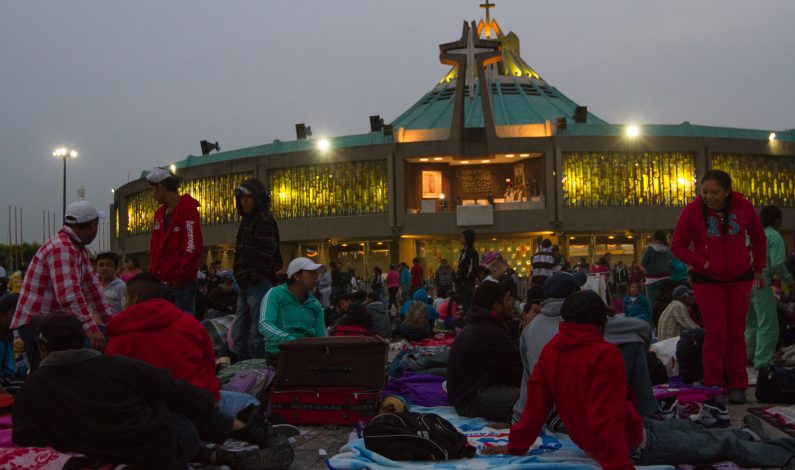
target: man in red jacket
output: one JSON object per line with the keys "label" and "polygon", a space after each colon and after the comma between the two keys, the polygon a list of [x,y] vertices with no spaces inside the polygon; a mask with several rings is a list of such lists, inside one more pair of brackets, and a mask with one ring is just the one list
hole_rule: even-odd
{"label": "man in red jacket", "polygon": [[183,380],[198,388],[204,389],[210,392],[217,404],[215,413],[196,423],[199,434],[204,440],[221,443],[229,436],[257,444],[264,448],[275,448],[277,453],[292,453],[273,432],[265,417],[258,410],[259,401],[250,395],[220,390],[220,385],[215,373],[215,359],[213,345],[205,328],[194,318],[163,298],[165,293],[161,283],[152,273],[141,273],[128,282],[126,296],[126,308],[112,318],[107,329],[109,339],[105,350],[106,355],[118,355],[131,357],[170,371],[174,378]]}
{"label": "man in red jacket", "polygon": [[603,333],[607,318],[607,307],[594,291],[580,291],[568,296],[562,305],[560,331],[544,348],[527,386],[527,402],[520,420],[511,428],[508,445],[487,448],[483,454],[503,453],[524,454],[537,439],[548,413],[554,404],[572,440],[605,469],[633,469],[633,465],[682,464],[699,464],[726,461],[732,461],[744,467],[795,465],[795,439],[789,438],[769,440],[758,418],[748,414],[744,420],[746,427],[738,431],[707,429],[687,420],[672,419],[665,421],[643,420],[636,411],[633,394],[627,384],[623,360],[618,348],[604,340]]}
{"label": "man in red jacket", "polygon": [[179,195],[179,178],[162,168],[155,168],[146,178],[153,189],[153,197],[160,205],[155,214],[150,246],[150,259],[149,270],[173,289],[175,304],[182,310],[193,315],[195,310],[196,286],[196,279],[203,248],[203,241],[198,210],[199,202],[187,194]]}

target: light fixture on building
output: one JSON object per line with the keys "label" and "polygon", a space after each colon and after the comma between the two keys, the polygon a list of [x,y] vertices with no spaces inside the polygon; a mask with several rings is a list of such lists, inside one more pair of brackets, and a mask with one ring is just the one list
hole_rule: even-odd
{"label": "light fixture on building", "polygon": [[443,159],[443,157],[434,157],[433,160],[436,161],[442,161]]}
{"label": "light fixture on building", "polygon": [[378,115],[373,115],[369,117],[370,125],[370,132],[379,132],[383,130],[384,126],[384,120]]}
{"label": "light fixture on building", "polygon": [[430,160],[427,158],[420,158],[419,161],[422,162],[427,162]]}
{"label": "light fixture on building", "polygon": [[514,158],[515,156],[515,154],[507,154],[506,153],[505,158],[511,159],[509,158]]}
{"label": "light fixture on building", "polygon": [[349,246],[348,245],[347,243],[344,243],[340,246],[345,247]]}
{"label": "light fixture on building", "polygon": [[464,164],[468,164],[471,163],[467,160],[465,160],[460,163]]}
{"label": "light fixture on building", "polygon": [[383,126],[383,135],[386,136],[393,136],[394,132],[393,130],[393,126],[390,124]]}
{"label": "light fixture on building", "polygon": [[608,239],[612,240],[615,239],[615,236],[611,236],[613,235],[609,236],[608,235]]}
{"label": "light fixture on building", "polygon": [[531,155],[528,153],[524,153],[520,154],[520,157],[525,158],[523,157],[528,157]]}
{"label": "light fixture on building", "polygon": [[587,106],[576,106],[573,116],[574,123],[587,123]]}
{"label": "light fixture on building", "polygon": [[312,136],[311,126],[308,126],[303,123],[295,124],[296,134],[297,140],[306,140]]}
{"label": "light fixture on building", "polygon": [[329,140],[327,139],[320,139],[317,143],[317,149],[324,152],[329,150],[329,149],[331,145]]}
{"label": "light fixture on building", "polygon": [[640,134],[640,128],[635,125],[631,125],[627,127],[625,132],[627,137],[634,138],[638,137]]}
{"label": "light fixture on building", "polygon": [[220,146],[218,142],[213,143],[206,140],[201,140],[200,144],[202,156],[209,154],[213,150],[220,151]]}
{"label": "light fixture on building", "polygon": [[771,132],[769,135],[769,141],[774,141],[776,138],[776,134],[775,132]]}
{"label": "light fixture on building", "polygon": [[447,208],[447,204],[446,195],[443,193],[439,194],[440,206],[442,210],[446,210]]}
{"label": "light fixture on building", "polygon": [[570,236],[569,238],[570,240],[574,240],[577,238],[574,236]]}
{"label": "light fixture on building", "polygon": [[377,242],[377,245],[381,246],[385,243],[382,242]]}
{"label": "light fixture on building", "polygon": [[488,163],[491,161],[487,160],[481,160],[481,163]]}
{"label": "light fixture on building", "polygon": [[175,164],[171,164],[169,167],[171,173],[176,173],[176,169],[177,169]]}

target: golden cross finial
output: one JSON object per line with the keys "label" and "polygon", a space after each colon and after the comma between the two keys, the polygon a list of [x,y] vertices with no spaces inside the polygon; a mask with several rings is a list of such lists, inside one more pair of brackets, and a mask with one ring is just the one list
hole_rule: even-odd
{"label": "golden cross finial", "polygon": [[480,4],[480,7],[486,10],[486,24],[490,24],[491,23],[490,16],[490,9],[495,7],[496,5],[495,4],[491,4],[489,0],[486,0],[486,3],[482,4]]}

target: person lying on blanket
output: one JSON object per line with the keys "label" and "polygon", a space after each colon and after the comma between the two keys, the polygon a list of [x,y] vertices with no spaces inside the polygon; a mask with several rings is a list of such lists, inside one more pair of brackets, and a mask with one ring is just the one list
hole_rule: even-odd
{"label": "person lying on blanket", "polygon": [[77,452],[102,462],[132,464],[147,468],[184,469],[188,462],[198,462],[229,466],[236,469],[287,468],[292,463],[292,450],[288,445],[289,455],[284,455],[285,450],[261,449],[234,451],[206,446],[201,443],[198,429],[210,420],[215,407],[212,395],[206,390],[173,378],[169,370],[156,368],[144,362],[121,356],[104,356],[95,350],[83,348],[86,338],[82,322],[72,316],[57,314],[44,318],[37,335],[42,361],[39,368],[30,375],[16,396],[13,413],[12,440],[17,446],[36,447],[51,447],[62,452]]}
{"label": "person lying on blanket", "polygon": [[633,403],[633,395],[627,384],[623,360],[616,346],[605,341],[603,334],[608,315],[607,307],[594,291],[581,291],[569,295],[562,305],[560,331],[543,350],[527,384],[527,401],[520,420],[511,427],[508,445],[484,449],[483,454],[509,453],[518,455],[526,453],[538,437],[545,419],[554,404],[574,443],[606,469],[632,469],[633,465],[680,464],[699,464],[730,461],[744,467],[772,466],[795,469],[795,438],[771,439],[764,432],[761,421],[753,415],[746,415],[744,422],[746,427],[738,431],[709,429],[686,420],[655,421],[641,418]]}
{"label": "person lying on blanket", "polygon": [[[206,423],[198,428],[201,439],[222,444],[231,433],[231,437],[258,445],[263,448],[288,445],[271,433],[267,418],[258,410],[259,402],[252,396],[247,394],[220,390],[220,384],[216,374],[214,349],[207,330],[192,315],[187,315],[175,305],[164,298],[166,294],[164,286],[154,274],[145,272],[134,277],[128,282],[125,294],[125,309],[113,317],[107,327],[108,339],[105,351],[106,355],[119,355],[135,358],[157,367],[168,369],[175,377],[210,392],[217,403],[217,409]],[[253,426],[245,426],[246,422],[250,422]]]}

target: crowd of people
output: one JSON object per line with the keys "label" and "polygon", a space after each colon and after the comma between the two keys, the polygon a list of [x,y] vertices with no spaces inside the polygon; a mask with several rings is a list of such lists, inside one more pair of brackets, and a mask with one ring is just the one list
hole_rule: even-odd
{"label": "crowd of people", "polygon": [[[699,196],[684,208],[671,237],[658,230],[639,261],[627,266],[606,253],[592,265],[582,258],[572,266],[550,239],[542,239],[532,259],[532,275],[527,290],[500,252],[478,253],[476,232],[465,229],[456,265],[441,259],[437,270],[428,277],[422,259],[391,265],[385,273],[378,267],[361,283],[352,267],[332,261],[328,267],[300,256],[285,264],[281,256],[278,225],[269,210],[269,195],[261,181],[249,178],[233,191],[240,218],[233,265],[227,271],[217,262],[201,269],[203,242],[197,200],[179,192],[179,179],[164,169],[154,169],[147,178],[159,207],[154,217],[148,270],[143,271],[137,258],[108,252],[91,259],[87,247],[97,235],[98,221],[106,216],[86,200],[67,207],[63,228],[37,251],[26,272],[19,293],[0,297],[0,362],[3,391],[15,394],[13,440],[20,446],[48,446],[113,461],[169,468],[195,461],[241,468],[281,468],[291,464],[293,452],[254,397],[220,390],[215,368],[219,355],[234,361],[261,359],[275,365],[282,344],[296,339],[351,334],[420,341],[442,331],[455,337],[449,352],[445,384],[448,401],[462,417],[481,417],[511,425],[509,446],[489,448],[485,453],[526,453],[544,425],[554,431],[565,430],[582,449],[606,468],[631,468],[631,464],[698,463],[732,460],[741,465],[794,465],[795,439],[769,440],[757,419],[749,415],[741,431],[708,429],[693,421],[659,420],[660,406],[653,396],[648,357],[650,343],[703,327],[703,385],[721,392],[718,402],[745,403],[748,360],[758,369],[772,363],[780,337],[776,297],[793,283],[781,234],[782,212],[774,206],[765,207],[760,214],[733,188],[728,174],[713,169],[701,179]],[[230,332],[218,349],[200,322],[227,317]],[[214,445],[232,436],[257,446],[244,452],[230,452]],[[591,275],[603,278],[604,293],[584,289]],[[15,337],[24,345],[21,357],[14,349]]]}

